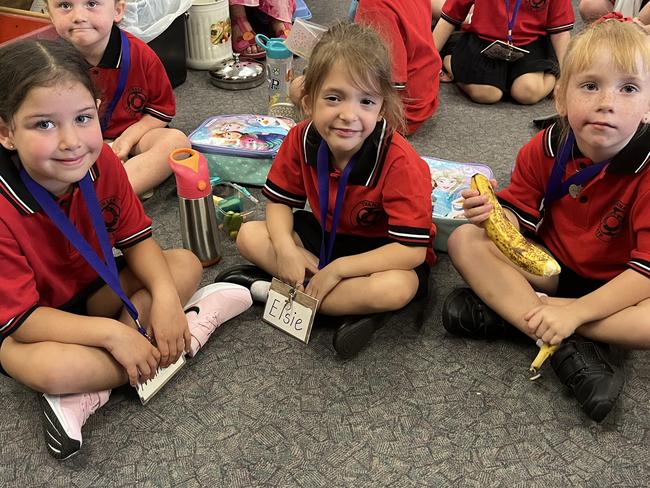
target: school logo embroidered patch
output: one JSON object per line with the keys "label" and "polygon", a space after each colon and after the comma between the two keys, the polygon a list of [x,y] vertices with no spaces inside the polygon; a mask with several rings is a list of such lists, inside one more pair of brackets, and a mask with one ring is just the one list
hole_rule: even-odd
{"label": "school logo embroidered patch", "polygon": [[538,10],[544,7],[547,1],[548,0],[528,0],[528,4],[531,9],[534,10]]}
{"label": "school logo embroidered patch", "polygon": [[120,207],[118,203],[114,197],[110,197],[100,202],[100,206],[102,211],[102,216],[106,226],[108,233],[114,233],[117,229],[117,225],[119,220],[120,212]]}
{"label": "school logo embroidered patch", "polygon": [[129,89],[126,99],[127,109],[132,116],[141,113],[145,107],[147,98],[142,88],[137,87],[133,87]]}
{"label": "school logo embroidered patch", "polygon": [[355,207],[352,213],[353,222],[358,226],[363,227],[371,227],[377,225],[387,218],[380,203],[366,200],[365,200],[358,203]]}
{"label": "school logo embroidered patch", "polygon": [[604,215],[596,232],[596,236],[600,241],[608,242],[617,238],[620,234],[628,212],[628,205],[620,201],[617,201],[612,209]]}

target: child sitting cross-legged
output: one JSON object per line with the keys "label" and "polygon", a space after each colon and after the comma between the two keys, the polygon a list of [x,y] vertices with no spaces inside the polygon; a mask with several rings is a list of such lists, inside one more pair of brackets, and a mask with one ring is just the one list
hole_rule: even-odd
{"label": "child sitting cross-legged", "polygon": [[171,85],[161,61],[153,50],[141,40],[119,29],[117,23],[123,18],[125,7],[125,0],[48,0],[47,5],[48,12],[58,34],[77,49],[91,66],[90,73],[101,94],[102,104],[100,115],[103,136],[110,144],[113,151],[123,162],[130,182],[136,193],[144,198],[151,196],[152,189],[172,174],[167,159],[172,150],[190,146],[188,139],[181,131],[167,127],[176,113],[175,100]]}
{"label": "child sitting cross-legged", "polygon": [[[0,184],[0,260],[3,272],[0,281],[0,372],[41,393],[42,417],[48,451],[60,460],[75,454],[82,445],[81,429],[88,417],[107,401],[112,388],[128,383],[135,386],[152,378],[159,367],[171,365],[183,353],[194,356],[220,324],[247,309],[252,304],[248,289],[229,283],[212,284],[196,292],[203,271],[197,257],[182,249],[162,251],[152,237],[151,222],[131,187],[121,161],[102,140],[98,113],[99,99],[88,73],[89,66],[73,47],[65,43],[46,41],[23,41],[0,48]],[[113,246],[123,252],[117,260],[113,258]]]}
{"label": "child sitting cross-legged", "polygon": [[[244,223],[239,232],[236,243],[241,254],[260,268],[241,266],[224,272],[216,280],[250,285],[254,299],[264,300],[268,292],[270,274],[319,299],[321,314],[347,317],[334,335],[334,348],[342,357],[352,357],[366,344],[381,321],[382,313],[402,308],[415,298],[426,293],[430,266],[434,264],[432,241],[435,230],[431,216],[431,179],[428,167],[408,143],[395,129],[402,125],[400,98],[391,83],[391,66],[388,50],[377,33],[368,27],[356,24],[338,24],[328,30],[314,48],[305,77],[303,102],[311,118],[299,124],[289,132],[274,161],[262,193],[269,199],[265,221]],[[307,202],[312,211],[298,210],[304,207]]]}
{"label": "child sitting cross-legged", "polygon": [[443,325],[452,334],[477,338],[508,337],[518,330],[533,339],[560,346],[550,360],[557,377],[569,388],[588,416],[600,422],[610,412],[621,392],[624,380],[622,369],[609,357],[608,344],[637,349],[650,349],[650,139],[648,129],[650,113],[650,38],[640,25],[613,19],[596,22],[570,41],[556,93],[556,108],[563,121],[539,133],[519,151],[510,184],[497,194],[508,219],[525,231],[538,245],[547,249],[561,263],[561,274],[551,277],[534,276],[511,263],[487,237],[482,225],[494,208],[475,190],[463,190],[465,216],[471,221],[454,231],[448,241],[448,253],[454,265],[471,288],[456,289],[443,304]]}

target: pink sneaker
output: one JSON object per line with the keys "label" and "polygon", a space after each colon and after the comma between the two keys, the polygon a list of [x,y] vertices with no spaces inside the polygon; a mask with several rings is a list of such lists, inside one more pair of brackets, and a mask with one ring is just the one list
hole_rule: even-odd
{"label": "pink sneaker", "polygon": [[228,320],[242,313],[252,305],[252,298],[249,290],[242,286],[230,283],[214,283],[198,290],[190,299],[186,306],[185,311],[192,340],[191,341],[189,356],[193,358],[198,351],[207,341],[216,328]]}
{"label": "pink sneaker", "polygon": [[94,412],[108,401],[111,390],[78,394],[58,395],[41,394],[40,400],[43,414],[42,422],[44,428],[48,452],[55,458],[61,460],[67,459],[78,452],[82,444],[81,428],[89,417]]}

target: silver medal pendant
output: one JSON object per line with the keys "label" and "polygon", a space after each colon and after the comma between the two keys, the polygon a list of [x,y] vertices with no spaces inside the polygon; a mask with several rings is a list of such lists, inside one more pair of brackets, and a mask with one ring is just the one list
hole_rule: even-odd
{"label": "silver medal pendant", "polygon": [[568,192],[573,199],[574,197],[574,199],[578,197],[582,189],[582,185],[572,184],[569,187]]}

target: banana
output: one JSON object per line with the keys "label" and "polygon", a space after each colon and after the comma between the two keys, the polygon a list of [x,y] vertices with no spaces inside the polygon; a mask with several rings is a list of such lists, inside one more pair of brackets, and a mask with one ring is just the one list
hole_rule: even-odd
{"label": "banana", "polygon": [[488,238],[493,241],[499,250],[515,264],[524,270],[539,276],[552,276],[560,273],[561,269],[556,260],[543,250],[527,241],[506,216],[487,177],[476,172],[471,178],[471,188],[478,190],[481,195],[487,195],[493,210],[485,222],[484,227]]}
{"label": "banana", "polygon": [[539,339],[538,344],[540,348],[535,358],[531,364],[529,370],[533,375],[530,380],[538,379],[541,375],[538,373],[546,359],[552,356],[558,348],[559,344],[554,345],[550,345],[546,343],[542,343]]}

